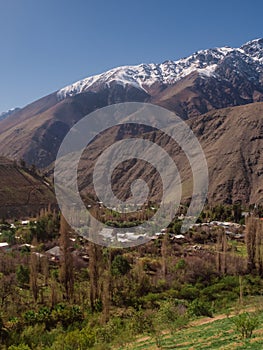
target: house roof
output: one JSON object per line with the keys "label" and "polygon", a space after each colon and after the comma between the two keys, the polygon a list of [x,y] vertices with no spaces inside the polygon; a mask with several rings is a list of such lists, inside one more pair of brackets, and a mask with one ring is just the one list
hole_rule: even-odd
{"label": "house roof", "polygon": [[60,248],[59,246],[56,246],[52,248],[45,252],[48,254],[51,255],[58,257],[61,255]]}

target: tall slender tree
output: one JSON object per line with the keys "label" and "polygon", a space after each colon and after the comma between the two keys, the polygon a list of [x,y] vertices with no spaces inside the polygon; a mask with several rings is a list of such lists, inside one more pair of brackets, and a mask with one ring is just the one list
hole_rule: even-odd
{"label": "tall slender tree", "polygon": [[162,261],[162,269],[163,277],[165,278],[167,274],[167,262],[169,254],[169,245],[170,247],[169,234],[167,233],[166,232],[162,239],[161,251]]}
{"label": "tall slender tree", "polygon": [[101,252],[102,248],[95,244],[96,243],[89,242],[89,267],[90,289],[90,303],[92,311],[96,310],[95,309],[95,304],[98,299],[99,299],[100,295],[100,291],[99,280],[100,272],[101,256],[102,256]]}
{"label": "tall slender tree", "polygon": [[224,230],[220,229],[217,233],[217,251],[216,256],[217,268],[217,272],[224,275],[227,271],[227,266],[226,262],[227,254],[227,241],[226,234]]}
{"label": "tall slender tree", "polygon": [[103,311],[102,315],[103,317],[102,321],[105,323],[108,322],[110,315],[110,299],[111,279],[111,249],[104,249],[104,255],[103,253],[104,261],[104,271],[102,275],[102,301]]}
{"label": "tall slender tree", "polygon": [[65,219],[63,215],[61,215],[60,226],[60,280],[63,286],[64,290],[64,295],[67,300],[71,300],[73,298],[74,290],[74,280],[73,261],[71,252],[70,229],[70,227]]}
{"label": "tall slender tree", "polygon": [[102,265],[102,247],[92,242],[96,242],[96,235],[100,229],[99,224],[92,216],[91,218],[91,231],[89,232],[89,236],[90,240],[88,244],[89,266],[89,272],[90,286],[89,295],[91,310],[94,311],[95,309],[95,305],[96,301],[98,301],[101,296],[101,287],[99,283]]}
{"label": "tall slender tree", "polygon": [[247,260],[247,266],[248,272],[251,272],[256,270],[256,239],[257,225],[257,221],[258,219],[253,216],[248,216],[246,219],[246,227],[245,238],[247,250],[248,259]]}
{"label": "tall slender tree", "polygon": [[[29,276],[30,288],[33,295],[34,301],[37,302],[39,290],[38,283],[38,277],[39,263],[39,259],[35,251],[35,248],[34,249],[33,247],[30,255],[29,270],[30,271]],[[37,242],[36,237],[34,240],[33,238],[32,245],[34,247],[38,246],[37,245]]]}

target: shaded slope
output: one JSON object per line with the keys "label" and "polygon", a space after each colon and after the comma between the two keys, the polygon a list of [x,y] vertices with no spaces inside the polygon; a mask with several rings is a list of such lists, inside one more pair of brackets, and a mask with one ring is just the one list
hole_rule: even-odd
{"label": "shaded slope", "polygon": [[27,170],[18,166],[5,158],[0,157],[0,217],[13,217],[17,218],[21,217],[25,217],[38,214],[41,208],[47,207],[50,204],[54,206],[56,202],[52,187],[49,183],[44,181],[39,177],[31,173]]}

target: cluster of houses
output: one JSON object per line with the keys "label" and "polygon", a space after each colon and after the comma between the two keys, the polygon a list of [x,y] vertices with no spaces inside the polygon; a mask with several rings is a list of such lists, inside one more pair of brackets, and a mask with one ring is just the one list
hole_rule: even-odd
{"label": "cluster of houses", "polygon": [[242,225],[237,223],[221,221],[212,221],[210,222],[192,224],[190,228],[194,228],[211,229],[218,227],[224,229],[225,232],[228,237],[232,239],[240,240],[244,239],[245,235],[244,233],[245,227],[245,225]]}
{"label": "cluster of houses", "polygon": [[[113,228],[104,228],[98,233],[101,243],[120,243],[121,246],[130,245],[128,244],[135,245],[151,240],[156,240],[166,233],[168,229],[162,229],[161,231],[151,235],[146,234],[143,230],[138,229],[134,232],[131,230],[126,232]],[[240,240],[244,240],[244,233],[245,225],[241,225],[233,222],[217,221],[213,221],[209,222],[191,224],[190,229],[202,230],[209,232],[209,230],[219,227],[222,228],[230,239]],[[59,246],[55,246],[43,252],[34,252],[40,258],[46,256],[50,260],[55,262],[58,261],[61,255],[61,251]],[[187,241],[186,236],[182,234],[172,234],[170,240],[183,243]],[[31,250],[36,248],[29,244],[21,244],[12,248],[20,250],[25,249]],[[10,250],[11,248],[8,242],[0,242],[0,252]],[[29,224],[29,220],[23,220],[19,225],[25,226]],[[82,260],[87,260],[85,250],[81,256]],[[14,224],[10,224],[10,228],[16,228]],[[74,238],[70,238],[73,242],[77,239]],[[199,249],[199,246],[194,248]],[[1,231],[0,236],[1,238]]]}
{"label": "cluster of houses", "polygon": [[[6,242],[0,242],[0,251],[6,251],[10,250],[10,245],[9,243],[5,241]],[[24,226],[28,225],[30,221],[28,220],[23,220],[25,221],[21,221],[21,225]],[[10,229],[16,229],[16,227],[14,223],[11,223],[10,225]],[[2,234],[2,233],[1,231],[0,234],[0,238]]]}

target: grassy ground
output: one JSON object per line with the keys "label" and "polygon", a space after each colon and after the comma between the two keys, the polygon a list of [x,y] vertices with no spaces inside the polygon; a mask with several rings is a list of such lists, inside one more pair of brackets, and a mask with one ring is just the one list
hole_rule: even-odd
{"label": "grassy ground", "polygon": [[263,350],[263,313],[261,312],[259,319],[260,322],[251,339],[245,340],[241,339],[240,335],[235,331],[235,327],[233,321],[233,314],[228,317],[225,315],[219,315],[214,318],[203,318],[195,321],[185,328],[180,330],[174,334],[166,333],[162,334],[161,339],[161,347],[157,347],[155,339],[152,337],[147,337],[139,339],[135,342],[119,349],[120,350],[132,349],[135,350],[150,349],[148,350],[161,349],[201,350],[211,350],[215,349],[228,350],[238,349],[247,350],[251,349],[256,350]]}

